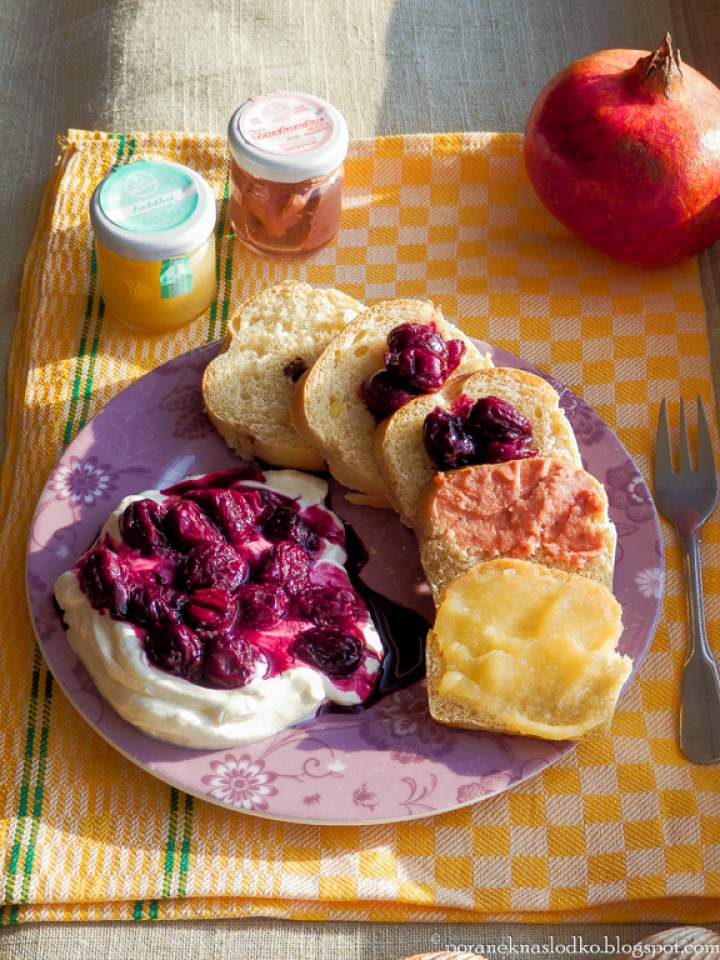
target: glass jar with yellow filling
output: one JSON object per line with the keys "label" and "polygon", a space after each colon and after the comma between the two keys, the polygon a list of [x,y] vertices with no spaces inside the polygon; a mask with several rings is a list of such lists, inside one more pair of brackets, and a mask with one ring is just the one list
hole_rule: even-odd
{"label": "glass jar with yellow filling", "polygon": [[183,165],[157,160],[139,160],[109,173],[94,191],[90,206],[90,217],[94,231],[101,292],[109,313],[127,326],[139,332],[161,333],[178,328],[199,316],[211,305],[216,293],[214,226],[216,218],[215,198],[209,185],[198,173]]}

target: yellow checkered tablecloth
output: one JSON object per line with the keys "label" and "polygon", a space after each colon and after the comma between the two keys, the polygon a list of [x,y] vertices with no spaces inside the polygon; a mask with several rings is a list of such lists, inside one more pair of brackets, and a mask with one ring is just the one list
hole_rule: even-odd
{"label": "yellow checkered tablecloth", "polygon": [[[227,220],[227,154],[220,138],[174,134],[114,135],[71,131],[65,140],[28,258],[9,372],[9,443],[2,483],[3,614],[0,671],[0,740],[4,773],[0,790],[0,844],[4,870],[3,921],[178,918],[264,915],[311,919],[712,920],[720,915],[720,767],[693,767],[683,760],[676,743],[679,679],[686,640],[679,551],[669,535],[666,613],[642,669],[621,702],[610,736],[586,743],[532,780],[505,794],[450,814],[398,825],[328,828],[262,821],[194,800],[143,773],[96,736],[55,686],[35,645],[25,604],[23,578],[26,534],[35,501],[61,449],[105,402],[130,381],[182,351],[221,335],[234,304],[265,284],[287,275],[336,286],[365,301],[394,296],[430,297],[469,333],[492,341],[544,367],[579,393],[614,427],[646,472],[660,397],[712,396],[704,312],[696,262],[651,274],[620,266],[576,241],[544,212],[525,181],[517,135],[471,134],[380,138],[353,143],[346,170],[345,210],[338,242],[307,261],[285,264],[253,257],[236,242]],[[153,153],[197,167],[209,180],[219,198],[218,297],[208,313],[182,331],[151,341],[121,331],[106,315],[97,287],[87,212],[91,189],[113,164]],[[720,637],[720,523],[706,527],[705,574],[710,635],[717,648]]]}

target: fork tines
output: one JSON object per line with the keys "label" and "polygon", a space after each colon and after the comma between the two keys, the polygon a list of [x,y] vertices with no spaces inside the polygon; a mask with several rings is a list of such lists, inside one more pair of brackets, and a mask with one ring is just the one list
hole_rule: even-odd
{"label": "fork tines", "polygon": [[[680,399],[679,434],[679,474],[693,472],[710,474],[716,471],[716,463],[707,416],[702,398],[698,396],[696,400],[697,420],[697,436],[696,469],[693,465],[688,433],[685,401]],[[677,473],[674,469],[667,406],[667,401],[664,397],[661,402],[656,441],[655,460],[655,474]]]}

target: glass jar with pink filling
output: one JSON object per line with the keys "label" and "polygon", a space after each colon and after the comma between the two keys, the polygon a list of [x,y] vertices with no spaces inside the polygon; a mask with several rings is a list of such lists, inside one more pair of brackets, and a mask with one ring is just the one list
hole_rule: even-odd
{"label": "glass jar with pink filling", "polygon": [[328,102],[312,95],[294,92],[277,92],[249,99],[234,112],[228,127],[228,139],[231,155],[230,178],[230,218],[237,236],[247,247],[260,254],[284,257],[299,257],[312,253],[332,240],[339,228],[342,205],[343,166],[348,146],[348,129],[344,117]]}

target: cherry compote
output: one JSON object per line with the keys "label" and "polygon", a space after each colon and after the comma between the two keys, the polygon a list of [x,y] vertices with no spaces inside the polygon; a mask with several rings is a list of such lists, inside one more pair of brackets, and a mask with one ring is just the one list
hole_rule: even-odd
{"label": "cherry compote", "polygon": [[493,395],[478,399],[475,403],[464,395],[454,402],[451,412],[438,406],[425,419],[423,427],[423,440],[427,453],[442,471],[472,464],[489,464],[536,456],[538,452],[533,446],[532,425],[512,404]]}
{"label": "cherry compote", "polygon": [[465,343],[459,339],[445,340],[438,331],[435,323],[409,322],[392,329],[387,337],[388,349],[384,356],[384,369],[375,372],[365,380],[360,389],[363,400],[377,422],[391,415],[416,396],[435,392],[441,388],[459,365],[465,352]]}
{"label": "cherry compote", "polygon": [[[323,543],[346,547],[342,529],[324,507],[314,505],[303,511],[291,497],[261,486],[265,476],[249,466],[192,479],[163,491],[162,503],[148,497],[131,502],[119,516],[120,541],[104,536],[81,558],[78,568],[79,583],[94,608],[135,626],[150,664],[165,672],[205,686],[227,689],[245,686],[256,677],[266,677],[296,665],[310,666],[341,683],[363,669],[363,624],[371,621],[366,607],[345,572],[322,561]],[[373,680],[364,675],[359,687],[372,689]],[[316,564],[323,575],[315,583]]]}

